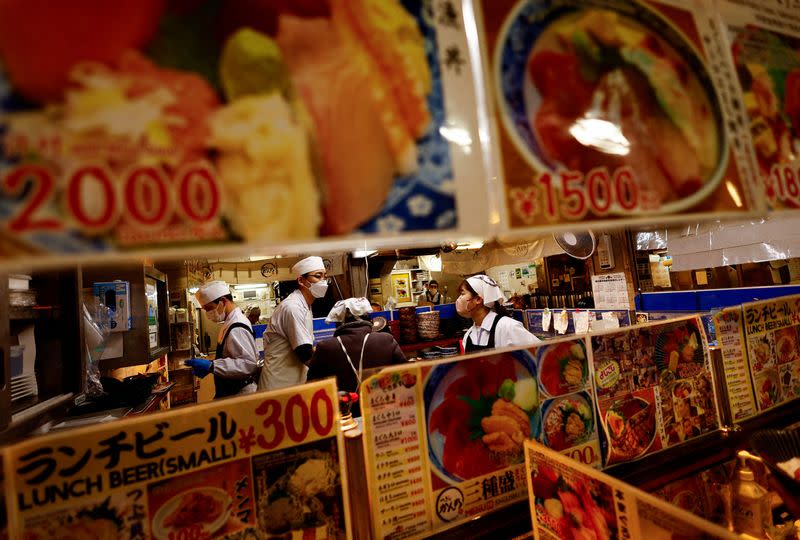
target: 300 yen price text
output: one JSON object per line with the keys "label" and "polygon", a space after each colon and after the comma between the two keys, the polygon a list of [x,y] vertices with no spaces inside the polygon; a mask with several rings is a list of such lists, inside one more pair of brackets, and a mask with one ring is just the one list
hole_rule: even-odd
{"label": "300 yen price text", "polygon": [[312,428],[318,437],[324,437],[330,434],[334,425],[334,405],[330,397],[323,388],[313,394],[308,405],[301,394],[296,394],[288,399],[284,408],[282,402],[276,399],[268,399],[262,402],[256,409],[256,414],[263,417],[262,425],[263,431],[257,438],[258,445],[265,450],[269,450],[279,447],[283,442],[286,435],[293,442],[298,443],[304,441]]}
{"label": "300 yen price text", "polygon": [[[176,214],[187,222],[201,227],[216,222],[221,206],[221,191],[211,166],[203,162],[182,166],[170,179],[161,168],[150,166],[135,166],[117,177],[104,165],[85,164],[67,171],[60,179],[63,185],[59,185],[55,172],[46,166],[35,164],[24,164],[11,169],[0,178],[0,188],[9,198],[24,197],[17,211],[6,221],[5,226],[11,233],[23,233],[41,231],[57,231],[72,226],[85,233],[99,234],[113,229],[121,219],[140,229],[153,230],[164,228]],[[59,202],[67,218],[56,217],[51,209]]]}

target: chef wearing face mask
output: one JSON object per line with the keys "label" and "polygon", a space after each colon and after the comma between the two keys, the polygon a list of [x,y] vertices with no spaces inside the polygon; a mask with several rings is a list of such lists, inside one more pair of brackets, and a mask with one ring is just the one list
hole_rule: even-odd
{"label": "chef wearing face mask", "polygon": [[527,346],[542,342],[538,338],[526,330],[522,323],[512,318],[502,305],[505,299],[500,289],[492,279],[482,274],[467,278],[459,287],[459,296],[456,301],[456,308],[459,315],[472,319],[473,325],[466,333],[462,341],[462,352],[469,353],[487,349],[515,346]]}
{"label": "chef wearing face mask", "polygon": [[257,352],[251,324],[234,302],[228,286],[224,281],[212,281],[199,288],[195,295],[210,321],[222,324],[217,340],[216,354],[214,361],[195,357],[184,362],[192,368],[194,373],[201,378],[213,372],[216,393],[215,398],[225,397],[255,392],[262,363]]}
{"label": "chef wearing face mask", "polygon": [[301,260],[292,267],[292,272],[297,278],[300,288],[288,295],[273,312],[265,336],[265,364],[260,377],[259,390],[272,390],[305,383],[308,369],[307,365],[314,352],[313,320],[311,306],[314,301],[325,296],[328,288],[328,278],[322,257],[312,256]]}

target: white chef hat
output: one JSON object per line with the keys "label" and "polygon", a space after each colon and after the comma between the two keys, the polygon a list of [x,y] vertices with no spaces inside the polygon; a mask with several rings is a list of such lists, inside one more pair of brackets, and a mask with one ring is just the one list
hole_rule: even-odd
{"label": "white chef hat", "polygon": [[497,300],[503,303],[505,299],[501,290],[493,279],[483,274],[468,277],[466,280],[473,289],[483,300],[484,305],[491,308]]}
{"label": "white chef hat", "polygon": [[326,317],[326,322],[344,322],[348,309],[355,317],[360,317],[373,311],[370,302],[365,298],[361,297],[359,298],[348,298],[337,302]]}
{"label": "white chef hat", "polygon": [[196,298],[202,307],[209,303],[215,301],[221,297],[230,294],[230,290],[228,284],[225,282],[220,280],[216,280],[204,284],[199,288],[195,294]]}
{"label": "white chef hat", "polygon": [[297,262],[291,269],[292,273],[297,277],[299,277],[310,272],[317,271],[325,271],[325,266],[322,258],[318,256],[309,256]]}

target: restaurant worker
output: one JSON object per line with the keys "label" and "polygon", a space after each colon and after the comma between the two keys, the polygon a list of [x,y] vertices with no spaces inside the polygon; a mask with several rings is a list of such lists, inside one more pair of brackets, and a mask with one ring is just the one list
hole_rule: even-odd
{"label": "restaurant worker", "polygon": [[481,274],[467,278],[459,287],[459,296],[456,301],[456,310],[460,316],[472,319],[473,325],[466,333],[462,341],[463,352],[470,353],[485,349],[533,345],[541,341],[527,330],[522,323],[512,318],[503,307],[504,297],[499,287],[490,277]]}
{"label": "restaurant worker", "polygon": [[[308,380],[317,380],[335,376],[339,391],[359,392],[363,369],[370,369],[382,366],[405,363],[406,359],[400,347],[391,334],[373,330],[373,324],[366,315],[372,311],[370,303],[366,298],[349,298],[337,302],[326,317],[326,322],[334,322],[337,326],[334,337],[320,341],[309,365]],[[360,416],[360,408],[357,401],[350,410],[354,417]]]}
{"label": "restaurant worker", "polygon": [[442,303],[442,298],[438,288],[438,282],[435,280],[431,280],[428,284],[427,288],[425,292],[421,297],[420,300],[424,303],[439,305]]}
{"label": "restaurant worker", "polygon": [[202,378],[213,372],[216,393],[215,398],[256,392],[261,363],[256,347],[251,324],[234,302],[228,286],[224,281],[212,281],[199,288],[195,295],[210,321],[223,325],[218,334],[215,360],[193,358],[185,361],[186,365],[191,366],[195,375]]}
{"label": "restaurant worker", "polygon": [[299,261],[290,269],[296,277],[300,287],[287,296],[273,312],[265,336],[265,364],[261,374],[259,390],[273,390],[306,383],[307,365],[313,354],[313,321],[311,305],[315,300],[325,296],[328,288],[328,278],[322,258],[317,256],[310,256]]}

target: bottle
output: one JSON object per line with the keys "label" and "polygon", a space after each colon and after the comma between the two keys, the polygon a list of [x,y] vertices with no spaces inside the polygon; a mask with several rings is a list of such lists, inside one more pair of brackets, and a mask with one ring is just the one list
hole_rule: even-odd
{"label": "bottle", "polygon": [[748,465],[747,460],[750,455],[747,451],[739,451],[737,455],[738,459],[738,464],[734,479],[733,492],[733,523],[735,532],[757,538],[766,538],[766,529],[770,526],[771,518],[771,510],[768,491],[755,481],[755,475]]}

